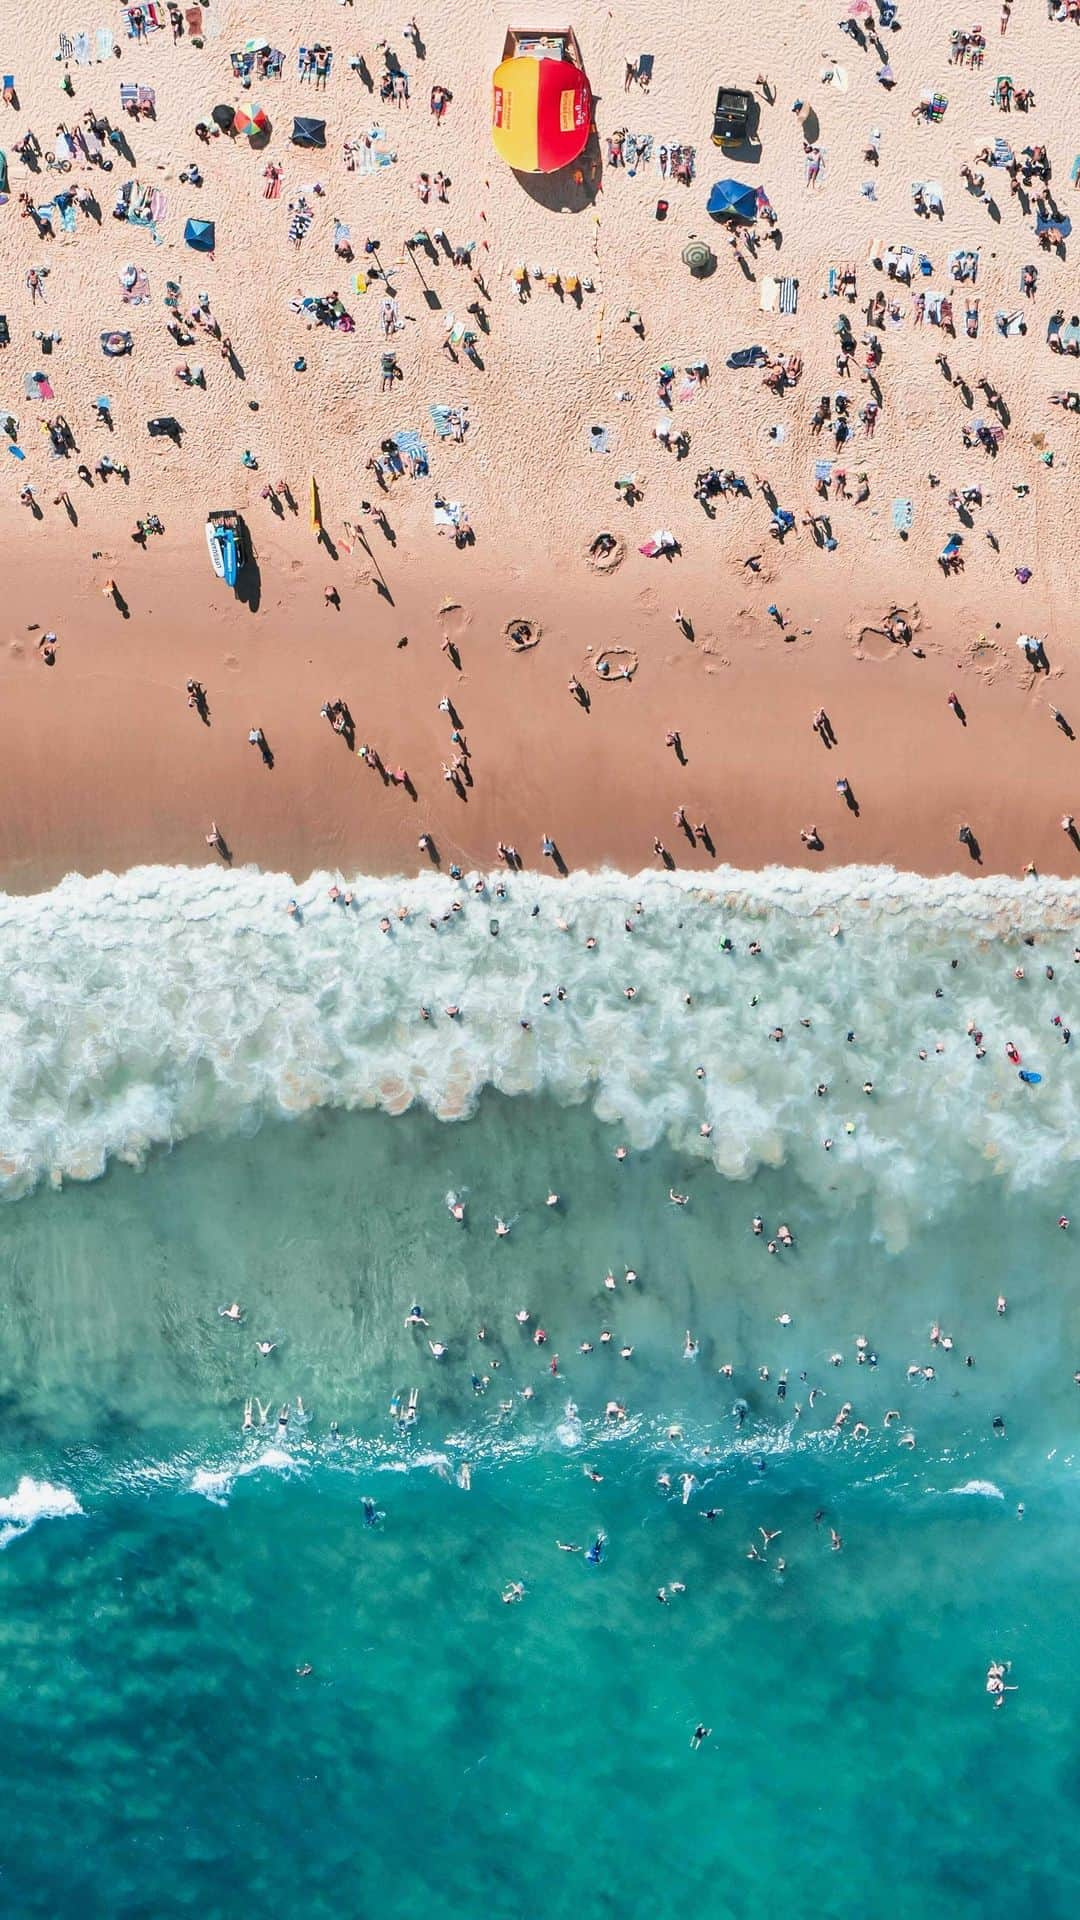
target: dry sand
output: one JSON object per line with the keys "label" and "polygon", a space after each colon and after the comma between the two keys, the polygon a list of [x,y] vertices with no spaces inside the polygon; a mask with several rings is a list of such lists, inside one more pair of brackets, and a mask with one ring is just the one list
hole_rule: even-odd
{"label": "dry sand", "polygon": [[[1044,344],[1049,314],[1077,303],[1074,240],[1064,261],[1041,252],[1002,171],[985,170],[1001,221],[965,191],[958,169],[995,136],[1048,147],[1059,205],[1071,211],[1080,28],[1049,22],[1042,0],[1018,0],[1003,41],[993,16],[982,70],[949,66],[949,29],[972,24],[961,7],[905,4],[887,44],[898,85],[887,95],[829,3],[772,10],[579,6],[572,17],[595,91],[600,147],[618,126],[697,147],[693,187],[606,167],[593,202],[562,208],[566,182],[522,182],[501,163],[488,140],[490,75],[513,15],[485,0],[455,0],[419,17],[424,59],[401,37],[407,11],[312,3],[302,35],[333,45],[334,71],[322,94],[297,79],[295,9],[212,0],[202,49],[162,31],[136,46],[109,0],[88,20],[48,0],[5,25],[3,66],[15,74],[20,107],[0,107],[13,196],[0,215],[0,253],[11,344],[0,356],[0,403],[17,416],[25,463],[11,459],[0,506],[6,585],[0,677],[0,879],[17,889],[136,860],[200,861],[212,816],[239,860],[292,869],[410,870],[426,830],[444,859],[490,865],[501,837],[534,864],[546,829],[572,864],[648,865],[658,833],[681,865],[710,863],[672,824],[676,805],[709,824],[718,858],[732,863],[889,861],[928,873],[971,866],[956,830],[970,821],[988,869],[1077,869],[1059,817],[1080,807],[1080,752],[1052,722],[1051,702],[1080,726],[1071,631],[1077,420],[1048,405],[1050,390],[1080,383],[1080,368]],[[905,318],[883,332],[882,412],[872,441],[858,429],[840,464],[869,476],[868,502],[813,502],[813,463],[834,450],[809,429],[817,395],[844,386],[857,412],[869,388],[836,372],[833,323],[842,305],[861,337],[865,302],[880,287],[898,295]],[[394,539],[369,531],[375,561],[318,546],[306,522],[307,479],[315,473],[331,542],[376,492],[363,464],[384,437],[409,427],[424,432],[432,476],[397,481],[385,501]],[[964,337],[965,288],[953,290],[959,338],[913,324],[910,295],[867,264],[873,244],[910,243],[934,262],[923,287],[946,293],[953,247],[981,246],[979,339]],[[126,130],[136,164],[33,176],[10,147],[31,126],[44,144],[93,106]],[[445,320],[476,296],[467,271],[422,260],[431,306],[403,241],[441,224],[453,245],[474,241],[489,296],[481,369],[441,351]],[[393,342],[405,377],[392,395],[378,391],[380,284],[361,294],[331,245],[334,216],[381,243],[407,324]],[[710,465],[768,476],[783,507],[829,511],[838,546],[823,552],[802,529],[776,548],[763,499],[719,501],[712,520],[692,498],[695,472]],[[764,238],[748,279],[703,209],[711,182],[729,173],[765,185],[779,216],[780,249]],[[237,602],[211,574],[202,530],[207,509],[230,504],[245,513],[258,557],[258,608]],[[709,141],[716,83],[752,84],[762,72],[776,94],[761,110],[759,163],[727,160]],[[934,363],[940,349],[972,384],[984,373],[1002,392],[1012,420],[997,460],[961,445],[965,404]],[[244,368],[238,379],[205,336],[182,350],[165,333],[165,279],[181,279],[184,307],[204,289]],[[681,463],[655,441],[657,366],[705,359],[711,380],[672,416],[692,442]],[[98,192],[103,218],[45,240],[18,213],[21,190],[40,203],[79,178]],[[261,99],[274,125],[267,150],[191,134],[213,105]],[[361,738],[410,771],[415,801],[352,757],[318,712],[334,696],[348,701]],[[724,359],[750,343],[803,355],[802,382],[780,400]],[[114,26],[121,57],[72,70],[74,100],[59,92],[58,34]],[[132,174],[168,195],[160,238],[109,217],[117,187]],[[243,93],[227,54],[256,32],[286,52],[285,78]],[[944,579],[935,558],[957,521],[944,498],[951,486],[983,485],[960,575]],[[386,35],[412,77],[408,111],[379,102],[348,67],[357,50],[378,78]],[[448,692],[462,713],[475,777],[464,801],[442,780]],[[368,178],[344,171],[343,140],[383,125],[398,163]],[[541,284],[520,304],[510,275],[519,263],[594,280],[579,309]],[[356,332],[308,331],[289,301],[338,289]],[[477,544],[460,552],[432,526],[435,491],[465,504]],[[471,426],[462,446],[437,441],[426,414],[430,402],[467,403]],[[797,96],[818,116],[825,172],[807,188]],[[998,72],[1035,89],[1034,111],[1001,115],[988,99]],[[288,244],[289,200],[320,181],[313,226],[298,252]],[[679,258],[690,234],[707,234],[720,254],[713,277],[696,282]],[[759,311],[763,275],[798,277],[797,314]],[[38,421],[58,410],[72,423],[80,454],[52,461]],[[327,151],[305,155],[288,142],[294,112],[326,117]],[[73,469],[107,451],[130,466],[130,483],[82,484]],[[874,631],[892,605],[919,611],[914,647],[894,646]],[[155,122],[119,115],[121,80],[157,88]],[[588,541],[604,528],[626,543],[621,564],[604,574],[587,564]],[[1014,643],[1019,631],[1045,634],[1053,673],[1033,679]],[[911,209],[912,180],[941,182],[945,219],[922,222]],[[605,685],[592,666],[603,647],[631,649],[633,679]],[[858,305],[822,298],[828,266],[858,267]],[[451,178],[448,206],[421,208],[411,182],[441,167]],[[149,273],[150,303],[124,306],[117,275],[129,260]],[[185,217],[217,222],[212,260],[184,248]],[[623,91],[624,58],[654,53],[652,92]],[[637,551],[659,525],[673,529],[683,550],[670,564]],[[950,100],[941,125],[912,119],[920,93],[937,86]],[[301,511],[275,518],[260,489],[285,476]],[[182,448],[147,437],[146,418],[165,411],[183,423]],[[97,335],[112,326],[135,336],[129,359],[103,359]],[[143,552],[128,537],[137,517],[156,511],[167,531]],[[518,616],[539,623],[539,644],[515,656],[505,629]],[[1024,306],[1027,337],[999,338],[992,315]],[[209,729],[185,705],[188,675],[207,685]],[[172,371],[185,358],[206,368],[207,391],[183,389]],[[827,753],[809,723],[824,703],[840,739]],[[47,371],[56,401],[24,399],[25,374]],[[916,505],[906,543],[890,527],[895,496]],[[26,269],[47,262],[46,303],[30,305]],[[44,667],[34,644],[45,628],[59,633],[57,665]],[[433,83],[454,93],[441,128],[427,110]],[[626,508],[612,482],[633,471],[645,498]],[[1023,302],[1018,279],[1026,261],[1039,265],[1038,297]],[[262,197],[267,160],[284,166],[281,198]],[[276,756],[268,772],[246,736],[261,725]],[[113,434],[92,422],[99,392],[113,400]],[[99,591],[111,575],[129,605],[126,620]],[[806,854],[798,830],[815,821],[826,850]],[[25,478],[38,489],[40,521],[17,502]],[[590,688],[589,713],[567,695],[572,671]],[[881,167],[862,160],[869,129],[881,130]],[[609,428],[611,453],[589,451],[589,425]],[[857,819],[834,791],[842,773],[861,803]],[[663,745],[667,727],[682,732],[687,768]],[[820,79],[830,56],[842,63],[847,90]],[[200,190],[177,180],[193,158],[206,174]],[[460,644],[460,674],[439,648],[448,634]],[[678,605],[694,623],[692,642],[672,622]],[[954,689],[968,714],[963,728],[945,702]],[[45,358],[34,329],[63,335]],[[52,498],[67,488],[78,524]],[[644,340],[621,320],[640,311]]]}

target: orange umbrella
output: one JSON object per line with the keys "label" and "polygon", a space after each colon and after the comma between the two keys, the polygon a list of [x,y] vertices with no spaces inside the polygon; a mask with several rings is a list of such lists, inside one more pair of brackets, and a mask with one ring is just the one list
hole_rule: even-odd
{"label": "orange umbrella", "polygon": [[554,172],[577,158],[587,143],[591,126],[592,98],[590,85],[582,69],[567,60],[518,56],[504,60],[493,75],[492,135],[496,149],[512,168],[521,172],[542,173]]}

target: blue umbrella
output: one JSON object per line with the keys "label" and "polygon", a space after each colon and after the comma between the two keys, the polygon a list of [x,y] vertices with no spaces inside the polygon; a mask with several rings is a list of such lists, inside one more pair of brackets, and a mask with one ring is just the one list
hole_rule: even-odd
{"label": "blue umbrella", "polygon": [[731,179],[726,179],[715,184],[709,194],[706,211],[715,218],[734,218],[749,222],[757,218],[757,194],[754,186]]}
{"label": "blue umbrella", "polygon": [[213,222],[189,217],[184,228],[184,238],[187,245],[194,250],[205,252],[213,252],[215,247],[215,227]]}

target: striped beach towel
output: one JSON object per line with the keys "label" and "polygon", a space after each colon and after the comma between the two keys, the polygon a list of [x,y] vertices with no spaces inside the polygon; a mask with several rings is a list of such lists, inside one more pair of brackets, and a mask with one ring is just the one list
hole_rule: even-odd
{"label": "striped beach towel", "polygon": [[59,34],[59,46],[58,57],[60,61],[65,62],[70,61],[74,54],[74,45],[70,36],[62,31]]}
{"label": "striped beach towel", "polygon": [[392,436],[399,451],[414,459],[425,476],[428,471],[428,449],[418,432],[413,430],[396,431]]}
{"label": "striped beach towel", "polygon": [[785,276],[779,282],[779,311],[783,314],[793,314],[797,311],[798,289],[799,282],[795,276]]}
{"label": "striped beach towel", "polygon": [[124,112],[137,105],[138,99],[138,86],[134,83],[120,83],[120,98],[121,108]]}

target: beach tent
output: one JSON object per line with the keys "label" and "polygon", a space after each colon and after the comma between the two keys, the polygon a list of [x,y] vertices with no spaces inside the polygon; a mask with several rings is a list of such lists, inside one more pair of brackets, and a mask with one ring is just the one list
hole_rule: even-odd
{"label": "beach tent", "polygon": [[592,97],[589,82],[582,68],[565,59],[519,55],[504,59],[493,75],[492,138],[499,155],[516,171],[531,173],[555,172],[578,157],[588,142],[592,117]]}
{"label": "beach tent", "polygon": [[737,219],[752,223],[757,217],[757,191],[753,185],[730,179],[726,179],[715,184],[711,189],[707,203],[707,213],[718,219]]}
{"label": "beach tent", "polygon": [[213,253],[215,245],[215,227],[213,222],[189,217],[185,225],[184,236],[186,244],[195,251]]}
{"label": "beach tent", "polygon": [[295,117],[291,139],[292,143],[302,147],[319,148],[325,147],[325,121],[311,118]]}

